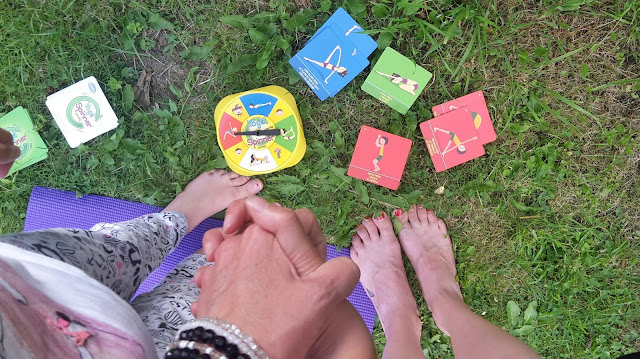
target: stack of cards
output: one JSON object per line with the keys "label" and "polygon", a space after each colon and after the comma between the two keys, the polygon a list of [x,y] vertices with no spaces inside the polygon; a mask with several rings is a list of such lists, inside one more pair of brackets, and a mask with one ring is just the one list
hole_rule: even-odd
{"label": "stack of cards", "polygon": [[323,25],[308,42],[289,62],[307,84],[322,101],[336,94],[369,65],[368,57],[377,47],[377,43],[368,35],[360,33],[363,29],[344,9],[339,8]]}
{"label": "stack of cards", "polygon": [[433,107],[434,119],[425,122],[420,125],[429,152],[437,173],[485,154],[483,145],[495,140],[496,136],[482,91],[478,91],[449,102]]}
{"label": "stack of cards", "polygon": [[46,105],[51,113],[70,146],[73,148],[117,127],[118,119],[95,78],[91,76],[52,95],[47,98]]}
{"label": "stack of cards", "polygon": [[386,48],[362,86],[362,90],[368,93],[402,114],[406,114],[409,109],[423,90],[432,77],[432,74],[426,70],[418,66],[412,61],[402,55],[391,48]]}
{"label": "stack of cards", "polygon": [[347,175],[372,183],[395,190],[399,187],[400,182],[406,163],[412,143],[411,140],[367,126],[362,126],[348,171]]}
{"label": "stack of cards", "polygon": [[31,119],[27,111],[21,107],[19,107],[0,118],[0,127],[10,132],[13,138],[13,143],[21,149],[21,155],[15,161],[8,173],[10,174],[47,158],[47,154],[48,150],[45,144],[39,135],[34,129]]}

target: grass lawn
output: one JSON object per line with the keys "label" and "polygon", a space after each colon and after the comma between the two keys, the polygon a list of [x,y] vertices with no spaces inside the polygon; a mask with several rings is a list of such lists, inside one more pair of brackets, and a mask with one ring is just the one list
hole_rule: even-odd
{"label": "grass lawn", "polygon": [[[303,120],[309,150],[297,166],[261,178],[267,183],[262,195],[291,207],[310,207],[317,215],[330,242],[348,246],[356,224],[364,217],[421,203],[446,219],[455,245],[460,283],[466,300],[473,310],[523,340],[546,358],[611,358],[640,349],[640,180],[640,1],[549,0],[461,1],[360,0],[330,1],[233,1],[175,0],[124,1],[10,0],[0,2],[0,114],[22,105],[29,111],[50,152],[47,160],[0,181],[0,234],[21,231],[31,188],[36,185],[114,197],[165,206],[190,180],[205,169],[227,167],[216,142],[213,109],[225,95],[273,84],[285,87],[296,97]],[[338,6],[342,6],[376,38],[380,48],[369,58],[374,63],[388,45],[435,74],[433,79],[405,117],[360,90],[370,67],[333,98],[321,103],[287,63]],[[430,107],[479,89],[484,90],[498,139],[485,147],[487,155],[436,175],[418,126],[432,117]],[[91,75],[97,77],[121,121],[119,128],[75,149],[70,149],[44,104],[46,95]],[[375,127],[414,140],[400,188],[394,192],[344,175],[361,125]],[[452,358],[451,342],[435,326],[423,301],[418,302],[424,324],[422,342],[428,358]],[[132,90],[142,70],[152,71],[151,109],[132,104]],[[379,324],[373,335],[381,352],[385,340]],[[412,270],[408,271],[416,296],[421,296]],[[444,185],[444,194],[433,192]]]}

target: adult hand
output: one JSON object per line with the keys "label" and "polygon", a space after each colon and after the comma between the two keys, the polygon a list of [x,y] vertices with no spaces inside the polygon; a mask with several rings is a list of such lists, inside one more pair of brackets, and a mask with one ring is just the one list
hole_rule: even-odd
{"label": "adult hand", "polygon": [[[228,207],[224,229],[208,232],[204,245],[205,253],[210,261],[215,259],[215,265],[203,268],[198,271],[196,282],[202,289],[198,304],[197,317],[215,316],[234,324],[253,337],[269,355],[275,358],[302,358],[321,335],[331,325],[335,313],[334,308],[351,293],[359,278],[359,268],[348,258],[337,258],[325,263],[317,247],[321,234],[317,225],[302,222],[316,219],[302,216],[302,220],[293,210],[268,203],[265,199],[254,196],[233,203]],[[312,240],[306,228],[315,228]]]}
{"label": "adult hand", "polygon": [[13,137],[10,132],[0,128],[0,178],[4,178],[8,173],[15,160],[20,156],[21,152],[19,147],[15,146],[13,141]]}

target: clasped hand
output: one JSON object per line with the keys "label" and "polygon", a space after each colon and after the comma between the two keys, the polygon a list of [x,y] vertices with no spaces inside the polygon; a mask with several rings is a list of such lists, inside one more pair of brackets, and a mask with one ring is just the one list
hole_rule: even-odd
{"label": "clasped hand", "polygon": [[202,289],[198,303],[192,308],[196,317],[217,317],[234,324],[253,337],[272,358],[303,358],[326,329],[330,326],[336,312],[335,308],[346,302],[345,298],[352,292],[359,279],[359,269],[349,258],[341,257],[325,262],[326,252],[326,242],[315,216],[308,209],[294,210],[271,204],[256,195],[234,202],[228,207],[223,228],[208,231],[203,240],[203,247],[208,261],[216,261],[214,265],[201,268],[196,275],[196,284]]}

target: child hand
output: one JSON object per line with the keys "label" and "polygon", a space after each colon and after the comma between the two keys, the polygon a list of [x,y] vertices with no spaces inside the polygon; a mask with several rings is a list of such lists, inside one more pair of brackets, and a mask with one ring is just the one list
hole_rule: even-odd
{"label": "child hand", "polygon": [[13,138],[10,132],[0,128],[0,178],[4,178],[6,176],[14,162],[21,154],[20,148],[14,145]]}

